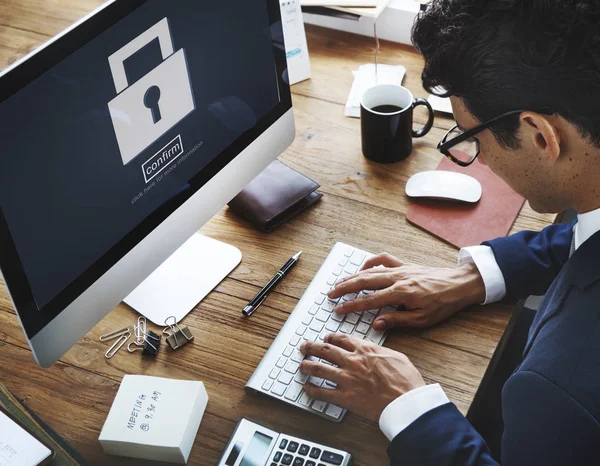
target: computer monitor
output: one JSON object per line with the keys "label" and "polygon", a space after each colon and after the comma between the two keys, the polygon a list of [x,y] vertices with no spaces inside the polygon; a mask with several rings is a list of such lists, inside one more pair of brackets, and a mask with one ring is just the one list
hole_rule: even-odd
{"label": "computer monitor", "polygon": [[0,268],[37,364],[48,368],[240,191],[291,143],[295,134],[278,0],[234,0],[209,2],[194,0],[117,0],[102,7],[0,75]]}

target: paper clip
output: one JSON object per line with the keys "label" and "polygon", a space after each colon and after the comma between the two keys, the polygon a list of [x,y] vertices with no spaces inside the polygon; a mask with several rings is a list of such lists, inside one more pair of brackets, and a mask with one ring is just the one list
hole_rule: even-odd
{"label": "paper clip", "polygon": [[131,332],[127,331],[127,332],[121,334],[119,338],[110,348],[105,354],[106,359],[111,359],[127,341],[131,336]]}
{"label": "paper clip", "polygon": [[145,336],[147,333],[147,321],[145,317],[144,316],[140,316],[137,320],[137,325],[134,330],[135,330],[135,334],[136,340],[139,346],[143,344],[145,340]]}
{"label": "paper clip", "polygon": [[131,336],[131,332],[132,328],[133,327],[129,326],[118,330],[113,331],[103,335],[100,337],[100,341],[104,342],[110,340],[120,337],[125,334],[129,332]]}
{"label": "paper clip", "polygon": [[[155,333],[149,330],[148,334],[144,334],[144,340],[141,344],[137,341],[129,343],[127,347],[128,352],[133,353],[137,351],[142,351],[144,355],[149,355],[155,357],[158,353],[160,346],[161,337]],[[138,348],[131,349],[132,344],[138,346]]]}
{"label": "paper clip", "polygon": [[[188,343],[194,339],[194,337],[188,327],[180,328],[177,322],[176,317],[170,315],[165,321],[165,323],[168,327],[163,330],[163,334],[167,336],[166,340],[173,350],[177,350]],[[168,323],[173,318],[173,324]],[[168,332],[170,328],[171,333]]]}

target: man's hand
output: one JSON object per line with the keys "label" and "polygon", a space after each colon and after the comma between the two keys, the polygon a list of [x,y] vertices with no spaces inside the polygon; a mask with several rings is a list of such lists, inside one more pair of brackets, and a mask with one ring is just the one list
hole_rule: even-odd
{"label": "man's hand", "polygon": [[388,404],[405,393],[425,385],[422,376],[405,355],[369,342],[340,334],[330,334],[325,339],[325,344],[306,342],[299,348],[303,354],[326,360],[339,367],[334,367],[323,363],[304,360],[300,366],[300,371],[305,374],[325,379],[338,385],[335,389],[322,388],[308,382],[304,386],[305,391],[311,398],[335,404],[374,422],[378,422],[381,414]]}
{"label": "man's hand", "polygon": [[378,330],[402,326],[427,327],[443,321],[462,309],[485,300],[485,286],[477,268],[474,264],[467,264],[454,268],[434,268],[411,265],[404,265],[396,258],[387,254],[382,254],[367,260],[359,272],[337,283],[327,296],[332,299],[366,290],[375,291],[368,294],[362,294],[353,300],[346,301],[342,299],[335,309],[336,313],[345,314],[381,308],[387,306],[404,306],[403,310],[382,315],[375,320],[374,327]]}

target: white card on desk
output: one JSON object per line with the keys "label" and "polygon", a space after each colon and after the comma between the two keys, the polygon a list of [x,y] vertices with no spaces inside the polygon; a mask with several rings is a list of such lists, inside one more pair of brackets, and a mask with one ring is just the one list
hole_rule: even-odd
{"label": "white card on desk", "polygon": [[400,65],[396,66],[381,64],[377,66],[374,64],[366,64],[359,67],[359,69],[354,71],[354,80],[345,109],[345,116],[357,118],[360,118],[360,102],[365,91],[377,85],[386,84],[402,85],[402,81],[406,72],[405,67]]}
{"label": "white card on desk", "polygon": [[0,466],[37,466],[53,454],[50,450],[4,413],[0,410]]}
{"label": "white card on desk", "polygon": [[307,42],[302,13],[300,4],[300,0],[280,0],[282,22],[285,44],[285,49],[288,67],[289,84],[292,85],[310,78],[311,76],[311,68]]}
{"label": "white card on desk", "polygon": [[178,380],[147,376],[125,375],[99,437],[105,453],[114,455],[184,464],[187,463],[198,429],[208,401],[208,395],[202,382]]}

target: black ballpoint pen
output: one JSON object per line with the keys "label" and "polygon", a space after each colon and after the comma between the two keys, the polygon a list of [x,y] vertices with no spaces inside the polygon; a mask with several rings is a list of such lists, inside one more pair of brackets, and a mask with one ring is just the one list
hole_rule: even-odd
{"label": "black ballpoint pen", "polygon": [[302,251],[300,251],[290,259],[286,263],[280,270],[260,291],[245,307],[241,312],[247,317],[251,316],[266,298],[269,292],[282,280],[298,261]]}

